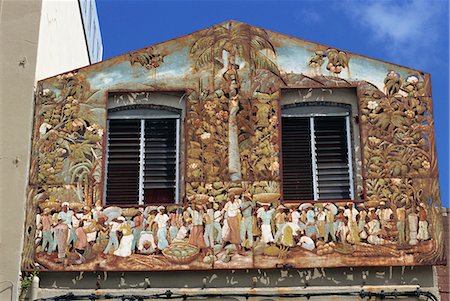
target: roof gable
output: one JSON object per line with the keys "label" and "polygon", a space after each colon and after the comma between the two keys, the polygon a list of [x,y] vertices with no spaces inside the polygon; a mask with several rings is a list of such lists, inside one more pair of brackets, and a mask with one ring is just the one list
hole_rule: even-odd
{"label": "roof gable", "polygon": [[[102,61],[98,63],[77,69],[76,71],[84,73],[94,87],[98,89],[111,89],[122,88],[125,83],[149,85],[156,84],[162,81],[173,87],[184,88],[190,86],[189,79],[193,70],[200,66],[195,66],[199,59],[204,60],[213,55],[214,67],[219,68],[224,66],[221,61],[222,51],[240,39],[251,38],[252,32],[265,35],[268,45],[258,44],[265,42],[258,38],[251,41],[257,48],[254,54],[261,53],[267,58],[266,62],[255,62],[260,64],[274,63],[269,69],[277,70],[282,74],[296,73],[311,76],[332,76],[346,80],[358,81],[362,80],[370,82],[382,90],[384,85],[384,79],[390,70],[395,70],[399,77],[405,79],[412,74],[422,79],[426,74],[419,71],[345,51],[339,49],[274,32],[233,20],[225,22],[170,40]],[[204,44],[217,42],[222,49],[208,50],[205,44],[200,46],[206,47],[199,58],[195,58],[194,47],[199,48],[198,40],[204,38]],[[226,38],[223,32],[228,29],[230,33],[235,29],[247,31],[227,42],[218,40]],[[212,36],[220,30],[223,36]],[[234,44],[235,49],[242,48],[241,45]],[[43,81],[52,81],[52,77]],[[256,64],[253,69],[258,68]]]}

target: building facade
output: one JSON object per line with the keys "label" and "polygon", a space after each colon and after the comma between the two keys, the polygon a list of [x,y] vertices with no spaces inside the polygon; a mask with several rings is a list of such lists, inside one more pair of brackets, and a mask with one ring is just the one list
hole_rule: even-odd
{"label": "building facade", "polygon": [[327,296],[342,292],[342,300],[364,296],[366,289],[375,293],[404,292],[411,295],[435,291],[432,266],[445,261],[429,74],[275,33],[235,21],[229,21],[186,36],[40,81],[36,92],[22,259],[22,271],[39,270],[41,281],[40,297],[56,296],[69,292],[62,287],[79,288],[78,294],[91,294],[96,285],[98,297],[105,293],[144,295],[162,293],[165,288],[173,293],[199,297],[206,292],[220,298],[246,298],[248,294],[256,294],[258,299],[282,297],[286,294],[321,294]]}

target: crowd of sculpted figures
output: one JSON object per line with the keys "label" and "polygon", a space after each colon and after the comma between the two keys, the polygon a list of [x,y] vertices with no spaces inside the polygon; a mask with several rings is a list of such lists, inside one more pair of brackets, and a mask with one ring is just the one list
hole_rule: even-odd
{"label": "crowd of sculpted figures", "polygon": [[142,208],[96,207],[92,208],[86,206],[73,211],[67,202],[61,204],[61,210],[46,208],[37,216],[37,252],[45,252],[51,256],[56,253],[55,261],[67,264],[64,259],[69,255],[75,259],[69,264],[80,264],[100,255],[104,257],[112,255],[122,257],[127,257],[134,253],[157,255],[174,243],[185,243],[197,247],[203,258],[208,252],[216,254],[234,244],[233,250],[238,254],[244,256],[257,245],[275,245],[288,248],[300,248],[313,252],[320,243],[331,243],[352,244],[365,243],[373,245],[415,245],[429,238],[426,204],[411,205],[397,204],[395,211],[391,209],[390,204],[382,202],[375,206],[366,206],[362,203],[339,203],[340,207],[330,203],[281,204],[254,202],[252,195],[238,191],[238,193],[228,193],[228,200],[217,204],[211,196],[199,195],[190,200],[190,204],[182,206],[149,206]]}

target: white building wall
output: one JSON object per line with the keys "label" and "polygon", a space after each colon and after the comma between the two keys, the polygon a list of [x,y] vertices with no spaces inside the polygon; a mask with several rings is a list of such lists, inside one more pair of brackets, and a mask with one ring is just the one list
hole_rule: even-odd
{"label": "white building wall", "polygon": [[36,81],[68,71],[85,66],[90,64],[87,46],[80,8],[78,0],[61,0],[57,1],[51,0],[44,0],[42,3],[42,11],[40,23],[40,30],[36,71]]}

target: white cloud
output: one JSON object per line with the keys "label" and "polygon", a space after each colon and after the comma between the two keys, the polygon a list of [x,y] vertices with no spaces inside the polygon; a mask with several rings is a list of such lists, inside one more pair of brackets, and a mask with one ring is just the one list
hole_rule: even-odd
{"label": "white cloud", "polygon": [[448,29],[442,21],[445,17],[447,12],[447,3],[443,0],[418,0],[404,1],[383,0],[379,1],[345,1],[342,6],[353,21],[369,30],[368,39],[381,44],[379,45],[390,52],[392,58],[396,58],[400,56],[407,59],[425,60],[431,53],[419,55],[426,49],[428,49],[439,39],[441,34],[448,34]]}
{"label": "white cloud", "polygon": [[322,21],[322,18],[319,11],[311,9],[312,8],[302,8],[300,12],[297,17],[297,19],[301,19],[308,22],[314,23],[318,23]]}

